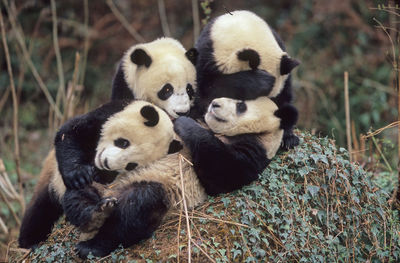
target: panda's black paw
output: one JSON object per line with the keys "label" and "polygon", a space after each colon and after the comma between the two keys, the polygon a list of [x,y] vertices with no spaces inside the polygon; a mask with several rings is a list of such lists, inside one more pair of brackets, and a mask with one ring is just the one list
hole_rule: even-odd
{"label": "panda's black paw", "polygon": [[194,134],[197,129],[202,128],[196,121],[191,118],[187,117],[181,116],[174,121],[174,130],[184,141],[189,138]]}
{"label": "panda's black paw", "polygon": [[282,143],[281,148],[285,150],[292,149],[297,146],[298,146],[300,141],[298,137],[292,133],[288,134],[284,134],[282,141]]}
{"label": "panda's black paw", "polygon": [[90,165],[76,165],[62,174],[63,178],[65,184],[67,188],[72,189],[81,189],[85,187],[86,186],[91,184],[93,180],[94,171],[94,167]]}
{"label": "panda's black paw", "polygon": [[111,250],[100,247],[92,246],[90,243],[90,239],[89,241],[85,241],[81,242],[78,243],[75,248],[75,252],[77,253],[80,258],[85,259],[87,258],[89,254],[91,254],[96,257],[103,257],[107,255],[111,252]]}
{"label": "panda's black paw", "polygon": [[285,130],[287,129],[291,129],[296,123],[298,119],[298,112],[296,108],[292,105],[288,104],[285,104],[274,113],[275,115],[281,119],[280,128]]}

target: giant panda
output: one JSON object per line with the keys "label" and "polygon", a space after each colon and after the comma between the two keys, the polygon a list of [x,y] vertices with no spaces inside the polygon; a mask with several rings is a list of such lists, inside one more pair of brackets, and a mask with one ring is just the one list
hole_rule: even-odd
{"label": "giant panda", "polygon": [[[115,100],[103,105],[95,110],[83,115],[74,118],[64,124],[57,133],[55,141],[56,151],[51,151],[46,159],[32,199],[24,215],[20,230],[19,245],[24,248],[30,248],[43,241],[50,232],[54,223],[63,213],[62,200],[66,190],[58,165],[64,161],[59,159],[57,155],[62,151],[68,158],[72,158],[73,167],[68,168],[78,170],[83,169],[91,172],[95,180],[101,183],[107,183],[112,181],[118,173],[137,169],[163,157],[169,153],[178,152],[182,147],[180,143],[174,139],[173,124],[168,115],[162,110],[149,102],[141,101],[135,101],[128,103],[127,101]],[[96,211],[106,211],[108,206],[112,206],[115,200],[106,198],[99,206]],[[76,183],[92,183],[92,177],[80,177],[84,182],[76,181]],[[98,191],[102,191],[101,184],[93,183]],[[102,219],[95,216],[100,221],[96,224],[102,224]],[[84,151],[77,151],[77,149],[84,149]],[[71,138],[80,138],[72,141]],[[91,194],[86,192],[86,196]]]}
{"label": "giant panda", "polygon": [[[161,223],[165,214],[181,205],[184,197],[188,208],[192,208],[206,200],[207,194],[190,162],[192,160],[189,147],[194,147],[190,144],[178,153],[168,155],[146,166],[121,174],[116,182],[99,194],[97,190],[90,186],[83,189],[65,192],[63,204],[65,212],[71,223],[79,227],[86,226],[92,226],[89,240],[82,241],[76,246],[79,256],[85,258],[90,252],[95,256],[105,256],[121,244],[126,248],[150,236]],[[210,158],[217,157],[219,153],[230,152],[238,154],[238,158],[247,158],[253,160],[254,167],[244,167],[244,172],[250,175],[248,183],[257,178],[251,176],[264,169],[279,148],[283,134],[282,127],[293,124],[282,122],[278,116],[284,112],[289,113],[295,109],[291,106],[283,107],[278,110],[277,105],[265,96],[251,101],[242,101],[226,98],[220,98],[213,100],[208,109],[205,119],[206,127],[187,117],[185,121],[192,121],[197,125],[186,132],[202,137],[204,141],[196,147],[208,150],[211,146]],[[112,207],[112,212],[107,211],[105,223],[98,229],[99,224],[93,221],[99,216],[98,207],[103,204],[105,199],[113,198],[117,199],[117,205]],[[218,165],[226,169],[233,164],[227,159],[222,159]],[[248,157],[236,150],[241,147],[245,147]],[[186,124],[182,125],[175,125],[175,130],[186,129]]]}
{"label": "giant panda", "polygon": [[[194,107],[198,109],[198,117],[205,113],[207,102],[215,98],[212,93],[220,86],[224,87],[222,96],[245,100],[265,96],[272,98],[279,107],[292,102],[292,91],[290,73],[300,62],[290,57],[286,51],[283,42],[278,35],[265,21],[251,11],[239,10],[222,15],[210,21],[202,31],[194,48],[198,53],[196,61],[198,92]],[[246,80],[251,77],[259,80],[265,78],[265,71],[274,77],[272,88],[261,86],[257,89],[249,89]],[[292,148],[299,144],[299,139],[292,133],[293,127],[286,127],[283,141],[283,148]],[[237,83],[233,88],[231,83]]]}
{"label": "giant panda", "polygon": [[134,45],[126,51],[113,78],[111,99],[139,99],[151,102],[167,111],[170,116],[174,118],[188,114],[191,106],[193,106],[194,96],[196,89],[196,73],[194,65],[197,53],[193,50],[187,51],[177,40],[170,38],[160,38],[151,42]]}

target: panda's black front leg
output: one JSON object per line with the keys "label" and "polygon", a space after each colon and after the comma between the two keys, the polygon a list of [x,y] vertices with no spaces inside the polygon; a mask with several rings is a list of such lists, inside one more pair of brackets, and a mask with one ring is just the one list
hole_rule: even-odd
{"label": "panda's black front leg", "polygon": [[192,119],[185,117],[179,117],[174,124],[174,130],[179,135],[191,152],[194,169],[198,178],[208,195],[215,195],[230,192],[248,184],[258,178],[258,174],[265,168],[267,162],[265,149],[260,145],[255,136],[247,135],[237,136],[229,138],[229,143],[224,143],[212,132],[202,127]]}
{"label": "panda's black front leg", "polygon": [[213,139],[214,135],[211,131],[203,127],[193,119],[188,117],[180,117],[175,120],[174,125],[174,129],[175,131],[189,149],[190,151],[194,151],[194,149],[198,146],[201,141],[208,141]]}
{"label": "panda's black front leg", "polygon": [[79,243],[76,248],[78,253],[81,258],[86,258],[90,252],[95,256],[102,257],[107,255],[114,250],[121,244],[125,247],[128,247],[139,242],[144,239],[149,238],[161,223],[163,218],[170,206],[169,198],[163,185],[157,182],[149,182],[144,181],[132,183],[116,194],[118,201],[118,205],[106,220],[96,235],[92,239]]}
{"label": "panda's black front leg", "polygon": [[280,107],[279,108],[274,114],[281,119],[281,123],[280,128],[284,130],[284,133],[282,141],[282,145],[281,147],[286,150],[291,149],[298,145],[299,145],[299,138],[295,135],[293,133],[293,128],[295,125],[298,119],[298,112],[296,108],[292,105],[290,104],[285,104]]}

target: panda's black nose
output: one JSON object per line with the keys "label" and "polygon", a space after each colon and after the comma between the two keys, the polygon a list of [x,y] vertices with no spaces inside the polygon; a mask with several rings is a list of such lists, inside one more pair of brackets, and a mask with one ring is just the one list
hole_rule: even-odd
{"label": "panda's black nose", "polygon": [[212,102],[211,106],[214,108],[217,108],[222,107],[216,102]]}
{"label": "panda's black nose", "polygon": [[189,112],[188,111],[186,112],[177,112],[175,113],[179,116],[184,116],[188,115]]}

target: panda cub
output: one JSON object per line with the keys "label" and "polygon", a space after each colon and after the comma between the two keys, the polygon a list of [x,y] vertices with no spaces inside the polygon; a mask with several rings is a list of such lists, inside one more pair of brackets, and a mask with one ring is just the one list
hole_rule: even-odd
{"label": "panda cub", "polygon": [[[55,139],[56,151],[51,151],[46,159],[33,197],[24,215],[20,230],[19,243],[22,248],[31,248],[44,240],[51,231],[54,223],[63,213],[62,202],[65,193],[73,190],[66,190],[57,162],[62,164],[65,160],[58,157],[60,152],[72,159],[73,166],[68,169],[78,169],[90,170],[97,182],[104,183],[110,182],[120,173],[144,166],[171,153],[179,151],[183,146],[174,139],[173,125],[168,115],[162,110],[148,102],[140,101],[129,102],[116,100],[104,105],[93,111],[70,120],[61,127]],[[86,232],[90,232],[92,228],[103,224],[104,214],[109,212],[111,207],[115,204],[116,200],[112,198],[105,198],[97,202],[93,210],[94,222],[87,226],[82,225],[82,229]],[[93,181],[93,191],[100,195],[104,190],[104,186]],[[83,194],[82,201],[92,198],[94,194],[89,191]],[[92,183],[92,178],[86,177],[80,177],[88,183]],[[83,149],[83,151],[77,153],[77,149]],[[87,204],[81,203],[82,207]],[[83,218],[79,220],[87,220]]]}
{"label": "panda cub", "polygon": [[[118,180],[111,187],[104,190],[102,197],[99,193],[95,202],[91,197],[86,201],[81,200],[83,195],[88,192],[88,188],[81,190],[67,192],[64,196],[65,211],[71,222],[78,227],[84,225],[89,226],[93,224],[93,213],[97,208],[100,200],[104,200],[104,196],[117,198],[118,205],[113,208],[113,212],[107,213],[108,217],[99,229],[95,222],[92,234],[94,238],[78,243],[77,250],[80,256],[85,258],[90,252],[96,256],[105,256],[121,244],[126,248],[149,237],[161,223],[165,214],[181,205],[184,197],[190,209],[206,200],[207,195],[192,166],[189,162],[192,160],[189,149],[185,147],[178,153],[170,154],[163,158],[156,160],[152,164],[121,174]],[[214,142],[213,148],[219,151],[226,151],[233,147],[241,147],[242,140],[252,144],[249,154],[258,161],[268,159],[263,166],[274,156],[279,147],[283,134],[282,126],[289,124],[282,123],[278,115],[283,111],[291,111],[291,107],[279,109],[268,97],[261,97],[255,100],[245,102],[227,98],[215,99],[211,104],[205,117],[206,123],[211,130],[197,123],[195,128],[191,127],[190,132],[195,132],[204,138],[204,143]],[[255,134],[252,141],[247,140],[246,134]],[[185,129],[185,127],[175,127],[175,129]],[[223,163],[219,165],[225,166],[230,164]]]}
{"label": "panda cub", "polygon": [[[195,102],[195,107],[199,107],[199,115],[204,113],[209,101],[216,97],[213,94],[216,88],[222,97],[229,97],[243,100],[254,99],[260,96],[269,96],[279,107],[292,102],[292,91],[290,73],[300,62],[290,57],[286,51],[283,42],[275,31],[262,19],[250,11],[240,10],[222,15],[210,21],[200,34],[195,48],[198,53],[196,67],[199,98]],[[292,148],[298,144],[299,140],[292,132],[293,126],[285,128],[283,143],[284,148]],[[254,78],[253,82],[272,82],[272,85],[261,85],[254,89],[253,84],[245,81],[250,78]],[[282,116],[282,118],[292,118],[289,116]]]}
{"label": "panda cub", "polygon": [[160,38],[151,42],[135,45],[126,51],[114,76],[112,87],[112,100],[119,99],[139,99],[151,102],[167,111],[170,116],[174,118],[188,114],[191,106],[193,105],[196,83],[195,79],[196,73],[194,65],[197,53],[194,50],[186,51],[182,45],[177,40],[170,38]]}

